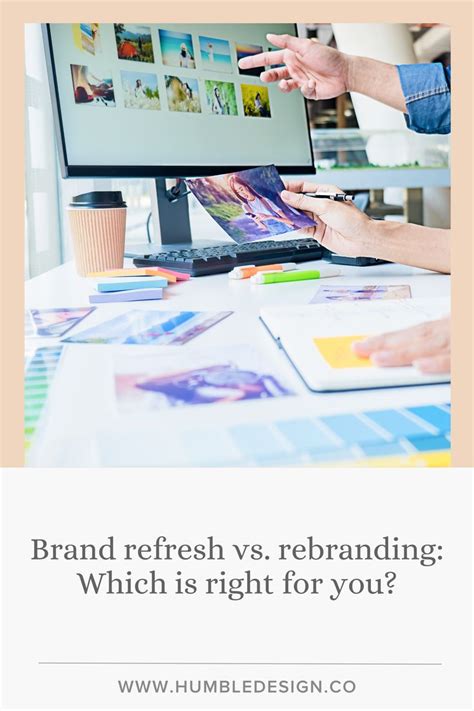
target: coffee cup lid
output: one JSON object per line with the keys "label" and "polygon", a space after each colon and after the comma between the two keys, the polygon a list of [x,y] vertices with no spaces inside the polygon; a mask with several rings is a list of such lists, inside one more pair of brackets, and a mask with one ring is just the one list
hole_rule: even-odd
{"label": "coffee cup lid", "polygon": [[99,208],[118,208],[127,206],[123,198],[121,191],[93,191],[77,195],[72,197],[70,207]]}

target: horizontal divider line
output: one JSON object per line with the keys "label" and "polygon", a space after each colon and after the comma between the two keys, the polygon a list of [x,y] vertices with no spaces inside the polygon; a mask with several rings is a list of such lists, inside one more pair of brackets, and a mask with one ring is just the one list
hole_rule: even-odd
{"label": "horizontal divider line", "polygon": [[39,661],[38,665],[144,665],[175,666],[187,666],[191,665],[200,666],[442,666],[442,662],[204,662],[184,661],[180,662],[170,661],[77,661]]}

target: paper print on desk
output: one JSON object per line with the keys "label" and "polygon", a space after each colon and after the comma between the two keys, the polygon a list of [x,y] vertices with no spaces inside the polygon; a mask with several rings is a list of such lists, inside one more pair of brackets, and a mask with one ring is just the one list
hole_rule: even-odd
{"label": "paper print on desk", "polygon": [[320,286],[310,303],[336,302],[340,301],[379,300],[404,299],[411,298],[411,289],[409,285],[351,285],[342,285],[338,286]]}
{"label": "paper print on desk", "polygon": [[359,336],[353,335],[351,336],[339,336],[314,338],[313,342],[321,355],[328,364],[333,368],[355,368],[374,367],[369,358],[362,358],[356,355],[352,350],[352,343],[364,340],[367,336]]}
{"label": "paper print on desk", "polygon": [[70,330],[95,310],[95,307],[81,307],[77,308],[32,309],[30,309],[30,314],[34,331],[33,335],[40,337],[60,337]]}
{"label": "paper print on desk", "polygon": [[133,310],[63,340],[69,343],[156,345],[182,345],[204,332],[233,313],[232,311],[215,312],[169,311],[157,311]]}
{"label": "paper print on desk", "polygon": [[270,165],[222,175],[186,180],[188,187],[210,215],[235,242],[241,243],[270,238],[304,228],[316,226],[314,222],[302,212],[290,207],[283,202],[280,196],[284,186],[275,166]]}
{"label": "paper print on desk", "polygon": [[282,384],[279,377],[250,349],[237,346],[230,351],[226,349],[214,350],[212,355],[193,353],[191,357],[172,358],[166,357],[142,358],[124,359],[121,372],[119,367],[115,377],[115,386],[118,405],[121,410],[152,410],[195,405],[232,403],[247,400],[263,400],[295,394]]}

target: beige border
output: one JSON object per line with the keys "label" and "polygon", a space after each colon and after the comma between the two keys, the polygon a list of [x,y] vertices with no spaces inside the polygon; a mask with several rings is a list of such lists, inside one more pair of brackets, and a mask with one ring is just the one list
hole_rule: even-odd
{"label": "beige border", "polygon": [[[473,257],[472,96],[473,76],[472,23],[473,11],[471,2],[431,2],[427,0],[410,0],[361,2],[357,0],[313,2],[257,0],[206,2],[195,0],[172,3],[155,1],[118,3],[113,0],[77,3],[64,0],[20,2],[2,2],[1,70],[2,101],[9,104],[3,107],[1,129],[1,202],[2,237],[0,265],[2,326],[0,356],[1,380],[0,463],[5,466],[23,466],[23,382],[23,245],[24,241],[23,134],[23,24],[27,22],[73,22],[88,16],[98,21],[111,22],[117,19],[133,22],[140,18],[155,22],[248,22],[288,21],[317,22],[442,22],[451,26],[454,68],[453,122],[452,225],[454,235],[452,251],[454,276],[452,290],[454,318],[453,323],[453,466],[472,466],[474,462],[472,435],[474,430],[473,407]],[[249,18],[249,2],[253,10]]]}

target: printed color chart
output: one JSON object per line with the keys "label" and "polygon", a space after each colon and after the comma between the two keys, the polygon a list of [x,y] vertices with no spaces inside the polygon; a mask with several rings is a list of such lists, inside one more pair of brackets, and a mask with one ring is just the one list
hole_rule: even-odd
{"label": "printed color chart", "polygon": [[48,398],[49,392],[62,352],[63,346],[39,347],[31,352],[26,354],[25,363],[24,402],[24,424],[25,452],[27,453],[31,446]]}
{"label": "printed color chart", "polygon": [[235,466],[284,466],[312,464],[320,466],[450,466],[450,404],[417,406],[397,409],[375,410],[346,414],[278,420],[263,424],[238,424],[213,433],[211,448],[209,434],[197,429],[187,433],[194,460],[202,466],[215,466],[223,462]]}

